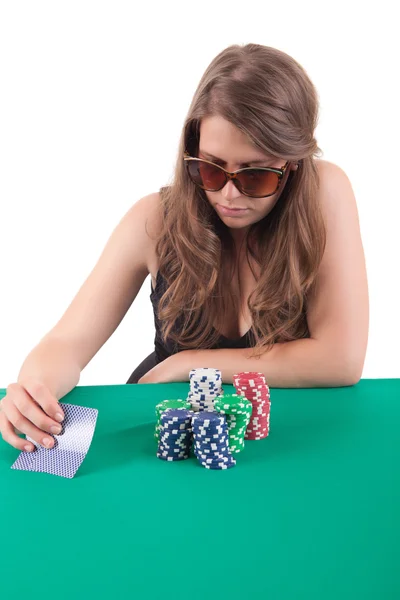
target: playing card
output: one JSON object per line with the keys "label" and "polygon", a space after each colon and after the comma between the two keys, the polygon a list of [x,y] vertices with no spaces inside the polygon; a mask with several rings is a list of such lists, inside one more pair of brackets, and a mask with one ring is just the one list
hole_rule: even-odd
{"label": "playing card", "polygon": [[74,476],[85,457],[92,441],[97,419],[98,411],[90,408],[60,403],[65,415],[61,433],[53,436],[55,440],[54,448],[49,449],[43,448],[27,436],[27,439],[36,445],[37,449],[30,453],[23,450],[11,468],[16,469],[50,473],[70,478]]}
{"label": "playing card", "polygon": [[69,451],[56,449],[55,448],[51,449],[41,448],[38,452],[37,457],[30,470],[37,472],[44,472],[68,478],[73,478],[76,472],[85,458],[86,453]]}
{"label": "playing card", "polygon": [[22,451],[15,462],[11,468],[21,470],[31,470],[31,466],[36,458],[36,454],[37,450],[30,452]]}

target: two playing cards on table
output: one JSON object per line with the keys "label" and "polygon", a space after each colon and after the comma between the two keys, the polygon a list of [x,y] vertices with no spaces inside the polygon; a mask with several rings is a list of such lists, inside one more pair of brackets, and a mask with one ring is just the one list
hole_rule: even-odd
{"label": "two playing cards on table", "polygon": [[61,424],[62,430],[59,435],[53,435],[55,442],[53,448],[48,449],[41,446],[26,435],[26,439],[35,445],[36,449],[30,453],[23,450],[11,468],[14,469],[48,473],[68,478],[73,478],[83,461],[90,447],[94,433],[98,414],[98,410],[69,404],[60,403],[64,413],[65,417]]}

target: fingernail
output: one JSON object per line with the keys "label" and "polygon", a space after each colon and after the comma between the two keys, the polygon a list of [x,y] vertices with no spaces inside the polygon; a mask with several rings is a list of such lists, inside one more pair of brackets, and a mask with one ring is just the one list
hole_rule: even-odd
{"label": "fingernail", "polygon": [[64,418],[64,416],[60,413],[56,413],[55,417],[57,421],[62,422]]}
{"label": "fingernail", "polygon": [[52,443],[52,439],[50,438],[44,438],[43,441],[44,446],[49,447],[50,447],[51,443]]}
{"label": "fingernail", "polygon": [[55,434],[59,434],[60,433],[62,428],[60,427],[62,426],[51,426],[50,429],[51,433]]}
{"label": "fingernail", "polygon": [[24,446],[25,451],[26,451],[30,452],[32,448],[31,446],[27,445]]}

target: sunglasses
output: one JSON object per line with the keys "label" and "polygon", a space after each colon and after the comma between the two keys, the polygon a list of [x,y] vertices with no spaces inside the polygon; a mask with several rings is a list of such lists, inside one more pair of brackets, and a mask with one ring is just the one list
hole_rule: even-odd
{"label": "sunglasses", "polygon": [[188,175],[195,185],[206,191],[219,191],[224,187],[228,180],[232,180],[237,189],[244,195],[254,198],[262,198],[270,196],[276,193],[280,186],[290,161],[287,161],[281,169],[265,167],[258,167],[256,168],[248,167],[240,169],[234,172],[228,172],[220,166],[207,160],[189,156],[189,152],[184,152],[184,159]]}

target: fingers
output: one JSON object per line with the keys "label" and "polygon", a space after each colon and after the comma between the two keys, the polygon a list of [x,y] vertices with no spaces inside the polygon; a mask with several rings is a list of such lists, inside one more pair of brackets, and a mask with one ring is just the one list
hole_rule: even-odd
{"label": "fingers", "polygon": [[[15,405],[10,404],[7,408],[7,419],[11,426],[17,429],[45,448],[52,448],[54,445],[54,438],[37,427],[22,414]],[[59,424],[58,426],[61,432],[61,427]],[[6,429],[9,433],[9,429],[7,426]],[[22,440],[27,444],[26,440]]]}
{"label": "fingers", "polygon": [[63,420],[64,414],[57,400],[46,386],[35,380],[28,380],[22,384],[13,383],[8,386],[6,396],[2,399],[0,426],[0,431],[4,440],[19,449],[34,449],[34,445],[28,441],[20,438],[16,433],[19,432],[28,436],[36,443],[46,448],[53,448],[55,441],[52,436],[60,434],[62,430],[59,420]]}
{"label": "fingers", "polygon": [[[39,430],[53,434],[59,434],[61,431],[61,426],[59,422],[50,418],[42,409],[36,401],[32,400],[26,392],[21,388],[17,390],[16,389],[13,397],[14,405],[21,415],[36,426]],[[17,428],[20,429],[12,420],[9,413],[8,418],[12,421]],[[23,430],[20,430],[24,433],[28,433]]]}
{"label": "fingers", "polygon": [[34,445],[25,439],[18,437],[14,431],[13,427],[4,414],[0,412],[0,429],[3,440],[12,446],[19,450],[24,451],[22,450],[30,451],[34,450]]}
{"label": "fingers", "polygon": [[48,416],[56,422],[62,422],[64,418],[64,414],[62,409],[59,404],[57,399],[43,383],[32,379],[27,379],[23,381],[23,386],[28,393],[42,408]]}

